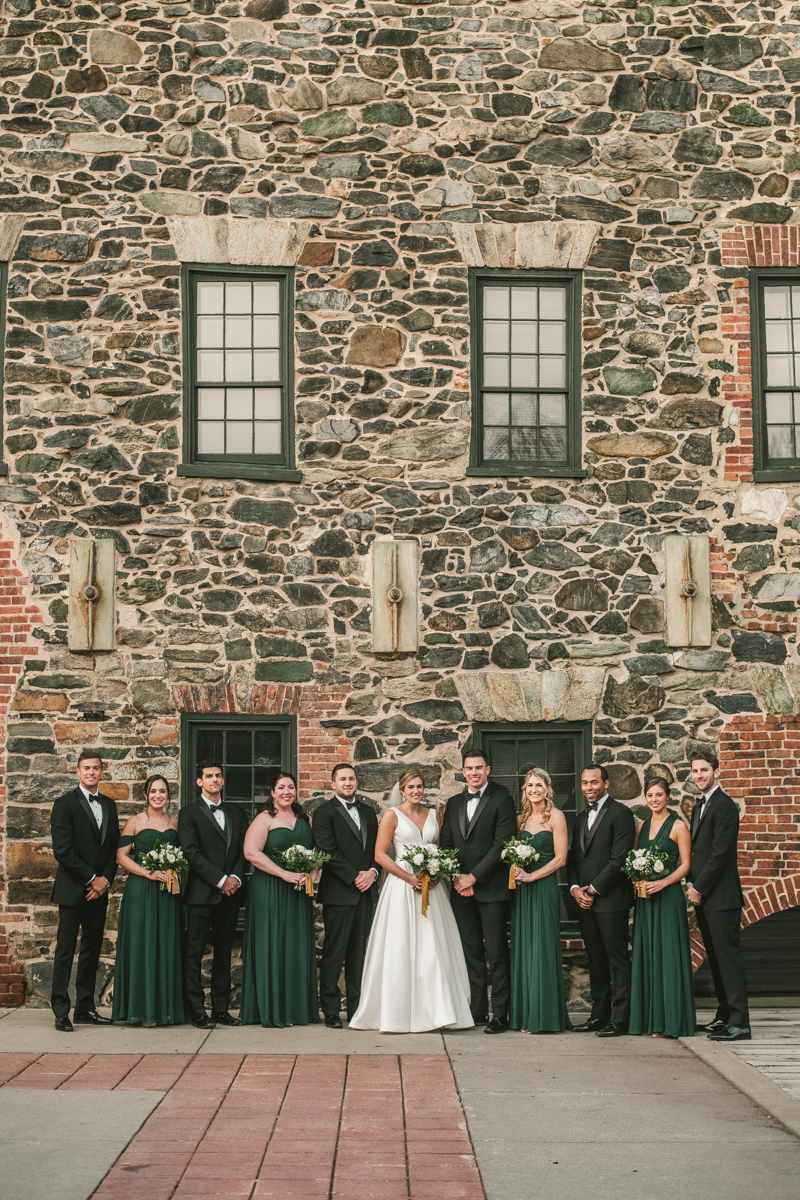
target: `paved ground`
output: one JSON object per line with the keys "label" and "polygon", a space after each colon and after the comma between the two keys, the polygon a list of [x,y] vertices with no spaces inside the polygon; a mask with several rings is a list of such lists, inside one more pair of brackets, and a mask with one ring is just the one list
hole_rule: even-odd
{"label": "paved ground", "polygon": [[800,1013],[796,1010],[755,1011],[752,1015],[753,1040],[749,1043],[739,1043],[734,1048],[737,1055],[743,1062],[752,1065],[794,1099],[800,1101]]}
{"label": "paved ground", "polygon": [[[643,1200],[650,1193],[662,1200],[796,1200],[800,1163],[800,1104],[745,1059],[775,1037],[775,1015],[759,1014],[758,1038],[739,1054],[699,1037],[675,1042],[646,1038],[601,1040],[589,1035],[484,1037],[482,1030],[401,1037],[314,1028],[269,1031],[253,1028],[214,1031],[77,1028],[72,1036],[56,1035],[46,1010],[17,1010],[0,1018],[0,1146],[4,1167],[4,1200],[198,1200],[202,1197],[288,1198],[299,1195],[340,1200],[572,1200],[590,1193],[593,1200]],[[800,1042],[800,1013],[780,1013],[784,1049]],[[71,1191],[53,1186],[55,1164],[67,1162]]]}

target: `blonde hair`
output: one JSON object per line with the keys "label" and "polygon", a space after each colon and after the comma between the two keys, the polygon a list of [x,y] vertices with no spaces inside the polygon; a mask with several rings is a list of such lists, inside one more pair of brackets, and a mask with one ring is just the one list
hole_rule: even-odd
{"label": "blonde hair", "polygon": [[527,788],[531,778],[538,778],[546,788],[544,811],[542,819],[544,824],[548,824],[554,805],[554,793],[550,776],[547,772],[537,767],[530,770],[526,776],[522,791],[520,825],[524,826],[532,814],[533,806],[527,795]]}
{"label": "blonde hair", "polygon": [[398,780],[398,788],[402,794],[407,785],[414,779],[420,779],[423,783],[424,787],[424,779],[420,771],[409,768],[402,772]]}

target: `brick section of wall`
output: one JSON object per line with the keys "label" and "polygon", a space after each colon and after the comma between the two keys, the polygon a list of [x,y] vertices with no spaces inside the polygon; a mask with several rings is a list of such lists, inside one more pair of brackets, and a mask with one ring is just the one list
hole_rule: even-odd
{"label": "brick section of wall", "polygon": [[0,540],[0,1006],[9,1007],[23,1002],[25,989],[23,968],[13,959],[9,949],[8,933],[10,925],[20,922],[24,909],[7,905],[6,845],[5,840],[6,793],[5,776],[7,736],[6,729],[9,706],[26,657],[35,657],[38,648],[30,644],[30,635],[33,624],[41,619],[38,608],[26,602],[26,579],[15,564],[15,547],[12,541]]}

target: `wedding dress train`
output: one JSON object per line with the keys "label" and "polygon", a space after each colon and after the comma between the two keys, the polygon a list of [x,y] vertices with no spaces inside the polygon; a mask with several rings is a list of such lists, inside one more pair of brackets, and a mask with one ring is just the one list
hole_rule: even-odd
{"label": "wedding dress train", "polygon": [[[470,1010],[468,976],[458,929],[451,909],[446,882],[431,889],[427,916],[421,916],[421,892],[390,873],[383,884],[368,943],[359,1007],[350,1023],[350,1028],[386,1032],[421,1032],[441,1028],[466,1028],[474,1026]],[[429,810],[422,832],[410,818],[395,808],[397,826],[392,844],[398,864],[415,845],[436,843],[439,831],[435,811]]]}

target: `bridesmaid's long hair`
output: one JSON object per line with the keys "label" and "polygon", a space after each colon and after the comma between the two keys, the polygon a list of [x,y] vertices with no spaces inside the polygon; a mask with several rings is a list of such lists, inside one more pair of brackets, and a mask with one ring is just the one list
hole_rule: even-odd
{"label": "bridesmaid's long hair", "polygon": [[150,776],[145,780],[144,787],[144,797],[147,805],[149,808],[149,794],[151,789],[155,782],[160,781],[164,783],[167,793],[167,802],[163,811],[168,814],[171,807],[171,794],[169,782],[163,775],[155,774]]}
{"label": "bridesmaid's long hair", "polygon": [[[269,796],[264,805],[262,811],[266,811],[270,816],[275,816],[277,811],[273,795],[272,793],[280,780],[285,778],[291,780],[294,784],[297,797],[297,781],[293,775],[289,772],[281,771],[270,786]],[[296,817],[305,821],[310,824],[310,820],[309,816],[299,802],[296,797],[292,804],[292,810]]]}
{"label": "bridesmaid's long hair", "polygon": [[533,778],[537,778],[545,785],[546,791],[544,809],[542,820],[544,824],[548,824],[554,805],[554,792],[549,774],[543,769],[536,767],[527,772],[522,791],[520,822],[520,827],[524,826],[534,810],[531,803],[527,796],[527,788],[529,781]]}

